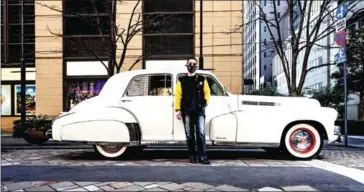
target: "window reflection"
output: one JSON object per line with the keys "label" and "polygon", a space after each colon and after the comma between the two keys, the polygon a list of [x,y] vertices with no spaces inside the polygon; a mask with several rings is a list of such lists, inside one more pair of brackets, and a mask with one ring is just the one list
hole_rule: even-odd
{"label": "window reflection", "polygon": [[98,96],[102,88],[105,84],[107,80],[89,80],[77,81],[73,80],[66,83],[66,85],[67,90],[66,91],[67,95],[66,104],[66,110],[69,110],[76,105],[82,101],[93,97]]}

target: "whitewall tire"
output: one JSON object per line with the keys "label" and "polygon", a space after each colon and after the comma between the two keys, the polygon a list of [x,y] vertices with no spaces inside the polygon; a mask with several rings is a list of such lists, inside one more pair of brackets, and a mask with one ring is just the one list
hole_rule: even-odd
{"label": "whitewall tire", "polygon": [[127,146],[113,145],[94,145],[94,149],[101,155],[108,158],[116,158],[122,155],[126,152],[127,148]]}
{"label": "whitewall tire", "polygon": [[301,123],[296,125],[292,126],[285,135],[284,141],[285,143],[285,147],[288,153],[294,157],[300,159],[311,159],[318,155],[322,148],[323,144],[323,140],[321,136],[317,130],[312,126],[308,124]]}

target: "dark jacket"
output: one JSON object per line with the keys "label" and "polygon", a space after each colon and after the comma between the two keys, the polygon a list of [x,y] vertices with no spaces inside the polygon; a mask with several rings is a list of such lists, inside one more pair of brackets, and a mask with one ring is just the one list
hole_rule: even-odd
{"label": "dark jacket", "polygon": [[182,112],[195,111],[200,111],[202,110],[208,105],[210,96],[210,91],[208,83],[204,76],[198,75],[193,76],[189,76],[185,75],[185,76],[180,77],[177,83],[176,87],[175,106],[175,110],[177,111],[181,110]]}

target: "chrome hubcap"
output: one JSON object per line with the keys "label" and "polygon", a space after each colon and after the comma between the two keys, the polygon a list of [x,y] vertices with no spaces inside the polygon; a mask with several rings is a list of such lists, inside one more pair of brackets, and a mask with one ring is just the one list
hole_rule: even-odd
{"label": "chrome hubcap", "polygon": [[314,139],[312,133],[304,130],[299,130],[294,133],[293,134],[291,138],[291,143],[293,148],[298,151],[302,151],[302,152],[306,151],[310,149],[314,142]]}
{"label": "chrome hubcap", "polygon": [[106,145],[108,146],[101,146],[102,149],[106,152],[111,153],[115,153],[121,150],[122,148],[122,146]]}

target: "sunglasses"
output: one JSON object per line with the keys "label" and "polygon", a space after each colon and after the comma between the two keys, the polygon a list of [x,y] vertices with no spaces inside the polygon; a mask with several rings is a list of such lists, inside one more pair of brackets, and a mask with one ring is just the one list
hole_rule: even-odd
{"label": "sunglasses", "polygon": [[188,65],[197,65],[197,62],[188,62]]}

